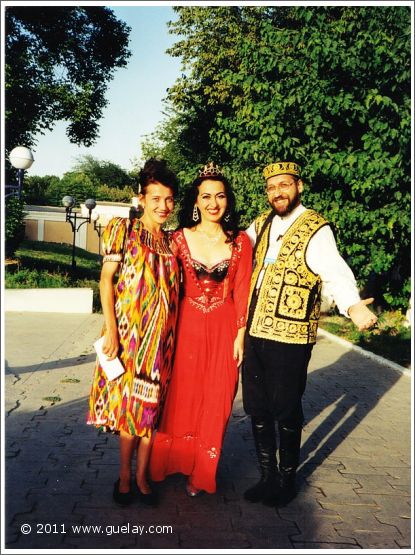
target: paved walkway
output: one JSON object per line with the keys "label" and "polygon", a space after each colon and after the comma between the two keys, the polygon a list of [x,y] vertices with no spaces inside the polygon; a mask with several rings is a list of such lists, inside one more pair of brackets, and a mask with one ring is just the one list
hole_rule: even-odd
{"label": "paved walkway", "polygon": [[176,474],[157,486],[162,500],[158,509],[136,504],[126,508],[114,505],[111,494],[118,467],[117,438],[85,425],[88,395],[94,363],[92,343],[98,337],[102,319],[101,315],[79,315],[6,313],[5,318],[6,368],[5,372],[6,482],[5,533],[7,550],[81,549],[147,551],[152,548],[169,549],[266,549],[282,551],[312,549],[399,549],[411,553],[410,441],[411,437],[411,381],[409,377],[322,337],[313,352],[305,401],[306,424],[303,436],[301,469],[299,474],[300,494],[288,507],[279,510],[245,502],[241,492],[257,478],[256,460],[249,422],[243,410],[239,390],[230,422],[218,471],[218,494],[191,498],[184,494],[184,477]]}

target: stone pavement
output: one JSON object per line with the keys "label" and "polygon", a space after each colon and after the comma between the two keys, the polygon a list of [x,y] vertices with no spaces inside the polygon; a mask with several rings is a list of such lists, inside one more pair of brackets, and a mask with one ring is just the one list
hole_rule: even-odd
{"label": "stone pavement", "polygon": [[91,344],[99,335],[103,316],[23,313],[5,313],[5,323],[5,453],[6,488],[3,544],[10,553],[14,550],[46,550],[124,549],[127,553],[156,548],[164,550],[197,549],[222,550],[267,549],[281,552],[310,549],[345,550],[400,549],[404,552],[411,552],[411,381],[409,377],[338,345],[328,338],[320,338],[313,352],[304,404],[306,419],[302,447],[302,464],[299,474],[300,494],[289,506],[279,510],[245,502],[242,492],[257,479],[256,457],[248,419],[243,411],[239,389],[226,437],[217,477],[217,494],[190,498],[184,492],[185,477],[176,474],[156,486],[162,500],[158,508],[143,506],[118,507],[112,500],[112,486],[117,476],[118,464],[117,438],[85,425],[88,396],[95,358]]}

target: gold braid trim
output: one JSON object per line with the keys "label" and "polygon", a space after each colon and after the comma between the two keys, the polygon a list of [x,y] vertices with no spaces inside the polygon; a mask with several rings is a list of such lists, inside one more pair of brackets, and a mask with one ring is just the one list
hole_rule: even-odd
{"label": "gold braid trim", "polygon": [[[254,312],[251,326],[249,332],[251,336],[287,343],[302,344],[315,343],[320,312],[321,277],[312,272],[306,263],[305,257],[308,244],[313,235],[322,227],[328,224],[326,220],[313,210],[306,210],[291,226],[285,234],[276,262],[266,266]],[[263,267],[265,256],[268,249],[270,222],[267,229],[263,234],[256,252],[255,268],[252,280],[252,291],[255,286],[259,273]]]}

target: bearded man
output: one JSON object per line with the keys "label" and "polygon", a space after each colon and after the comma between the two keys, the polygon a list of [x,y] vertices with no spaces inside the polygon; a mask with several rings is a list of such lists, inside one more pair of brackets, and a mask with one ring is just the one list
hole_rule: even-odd
{"label": "bearded man", "polygon": [[[298,163],[285,161],[272,164],[264,168],[265,188],[271,209],[257,218],[247,230],[254,249],[254,260],[242,377],[244,410],[251,416],[253,434],[261,475],[259,482],[244,493],[245,500],[279,507],[288,504],[296,495],[296,473],[300,458],[301,435],[303,422],[302,397],[306,387],[307,370],[313,347],[316,341],[322,290],[335,301],[340,312],[351,319],[361,331],[376,324],[377,318],[367,307],[374,298],[361,300],[353,273],[338,251],[333,234],[326,220],[316,212],[303,206],[300,197],[304,187]],[[278,463],[277,456],[276,420],[278,424]]]}

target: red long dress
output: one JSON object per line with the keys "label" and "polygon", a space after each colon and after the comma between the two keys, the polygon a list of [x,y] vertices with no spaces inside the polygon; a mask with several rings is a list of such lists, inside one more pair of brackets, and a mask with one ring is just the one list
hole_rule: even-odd
{"label": "red long dress", "polygon": [[173,371],[160,424],[154,440],[149,467],[151,480],[160,481],[170,474],[181,473],[190,476],[193,487],[213,494],[216,490],[216,472],[225,432],[238,386],[238,368],[233,356],[233,348],[238,328],[245,327],[251,268],[252,248],[248,237],[244,232],[240,232],[233,247],[230,258],[208,268],[192,258],[183,231],[179,230],[174,235],[183,272],[184,296],[179,306],[179,316],[176,334],[176,347]]}

